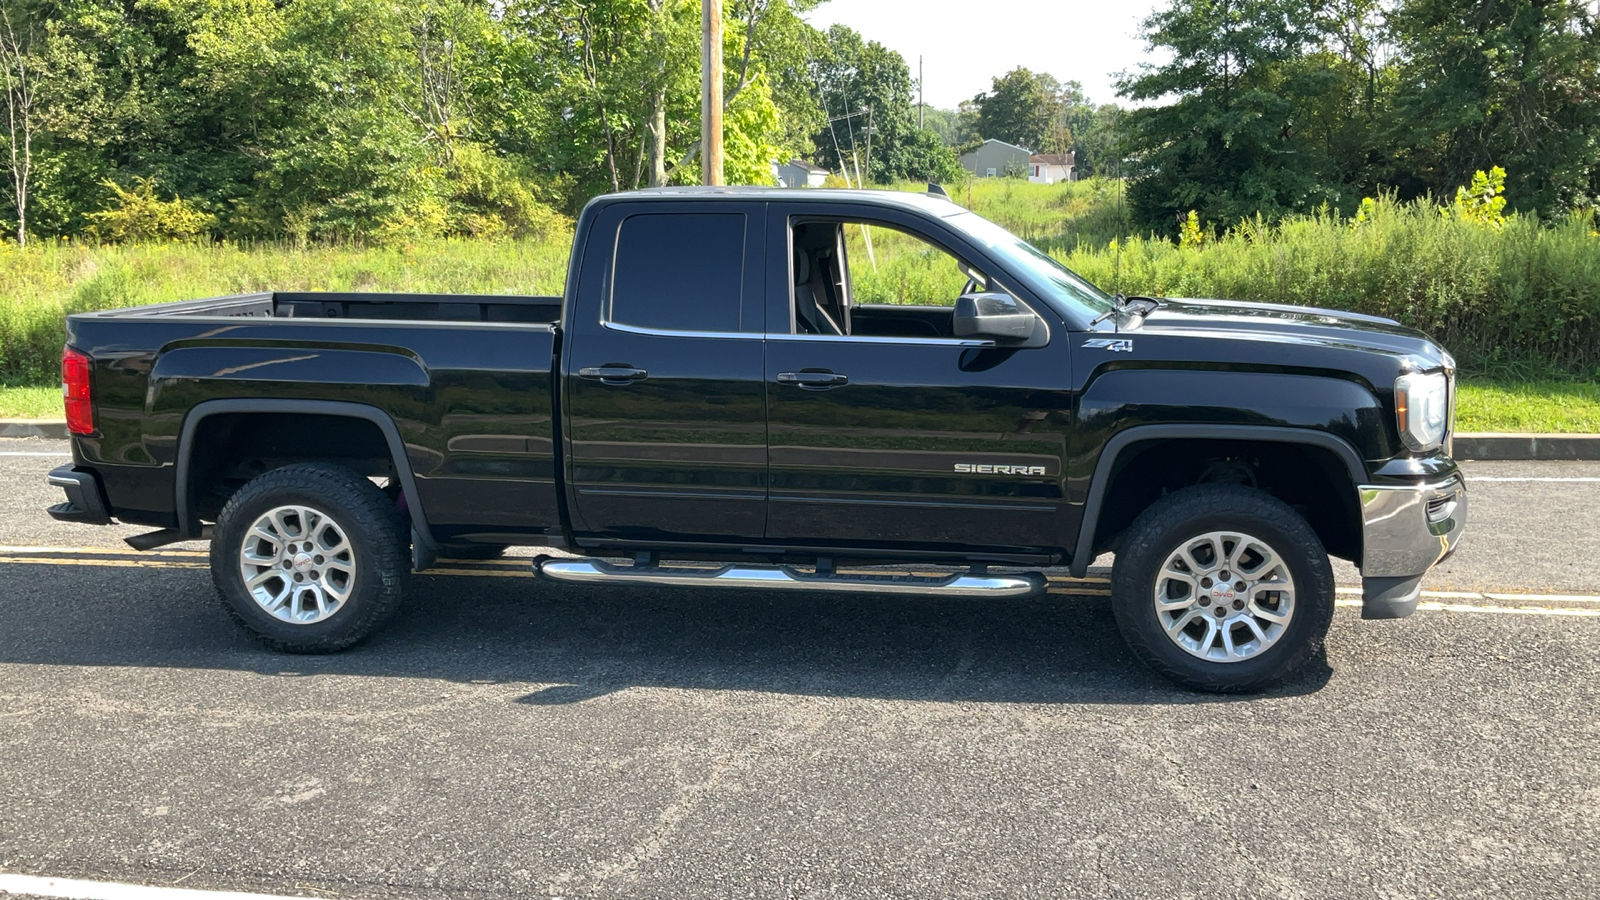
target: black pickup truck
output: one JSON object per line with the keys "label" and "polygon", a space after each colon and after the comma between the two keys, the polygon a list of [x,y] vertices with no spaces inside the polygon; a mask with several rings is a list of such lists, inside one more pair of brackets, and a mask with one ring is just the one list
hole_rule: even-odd
{"label": "black pickup truck", "polygon": [[[1450,454],[1454,361],[1427,337],[1387,319],[1297,306],[1109,296],[1029,245],[937,193],[709,188],[652,190],[599,197],[579,217],[564,297],[284,293],[235,296],[70,316],[62,371],[75,462],[50,474],[68,500],[49,511],[61,521],[141,523],[161,530],[129,541],[139,548],[209,537],[212,575],[225,608],[271,647],[300,652],[336,651],[366,637],[401,604],[409,573],[446,557],[539,545],[566,551],[533,562],[543,577],[561,582],[1016,597],[1045,590],[1043,567],[1065,566],[1081,577],[1098,554],[1115,551],[1111,598],[1120,630],[1138,656],[1166,675],[1201,690],[1256,690],[1285,677],[1320,645],[1336,605],[1329,553],[1361,567],[1367,618],[1398,618],[1414,610],[1423,573],[1454,548],[1466,519],[1466,485]],[[947,281],[874,273],[873,240],[923,261]]]}

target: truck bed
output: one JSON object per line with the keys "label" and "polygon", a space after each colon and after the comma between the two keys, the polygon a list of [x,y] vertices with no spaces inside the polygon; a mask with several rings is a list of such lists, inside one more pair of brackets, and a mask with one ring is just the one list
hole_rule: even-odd
{"label": "truck bed", "polygon": [[[398,477],[408,484],[408,504],[441,541],[487,534],[504,543],[533,542],[560,525],[554,467],[554,334],[561,315],[561,297],[429,294],[273,292],[229,296],[72,315],[68,322],[68,344],[91,356],[97,431],[77,441],[78,463],[96,469],[110,507],[122,521],[178,528],[193,535],[216,515],[225,492],[278,458],[308,454],[342,459],[365,475]],[[247,460],[224,471],[209,461],[219,453]]]}

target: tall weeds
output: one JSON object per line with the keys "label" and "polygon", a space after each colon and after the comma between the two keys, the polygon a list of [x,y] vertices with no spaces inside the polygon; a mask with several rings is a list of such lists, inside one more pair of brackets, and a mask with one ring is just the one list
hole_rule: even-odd
{"label": "tall weeds", "polygon": [[436,240],[410,246],[382,248],[323,246],[300,250],[278,245],[204,245],[177,243],[99,246],[46,242],[23,249],[0,243],[0,385],[48,384],[58,379],[65,316],[74,313],[238,293],[299,290],[527,294],[559,294],[565,279],[569,241],[563,237],[546,242],[512,241]]}
{"label": "tall weeds", "polygon": [[[1127,237],[1119,183],[1099,179],[1045,187],[1009,179],[976,179],[951,189],[952,198],[1024,236],[1107,290],[1161,296],[1212,297],[1300,304],[1386,315],[1431,334],[1454,353],[1467,371],[1503,377],[1600,377],[1600,224],[1591,213],[1549,225],[1524,217],[1474,219],[1427,202],[1369,201],[1355,220],[1329,214],[1292,217],[1278,224],[1244,222],[1219,236],[1207,231],[1181,246],[1163,239]],[[564,238],[545,242],[445,240],[388,248],[259,246],[172,244],[92,246],[51,243],[25,249],[0,243],[0,384],[49,384],[55,380],[67,313],[251,291],[321,290],[522,293],[558,293],[564,281],[568,244]],[[861,235],[852,233],[851,250],[859,301],[952,304],[964,281],[946,257],[903,235],[873,228],[875,267],[866,259]]]}
{"label": "tall weeds", "polygon": [[1444,215],[1430,203],[1369,202],[1355,221],[1329,215],[1293,217],[1277,225],[1250,222],[1196,248],[1178,247],[1165,240],[1135,238],[1108,248],[1083,247],[1058,256],[1065,264],[1110,290],[1158,296],[1209,297],[1289,303],[1369,313],[1389,317],[1430,334],[1453,352],[1467,370],[1501,377],[1558,374],[1600,377],[1600,240],[1593,215],[1578,215],[1550,226],[1526,217],[1513,217],[1496,226]]}

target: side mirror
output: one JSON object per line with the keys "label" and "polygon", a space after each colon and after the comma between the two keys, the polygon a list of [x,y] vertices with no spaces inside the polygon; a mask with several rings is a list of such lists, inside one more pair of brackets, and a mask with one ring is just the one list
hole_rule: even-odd
{"label": "side mirror", "polygon": [[1024,341],[1033,336],[1038,318],[1035,313],[1008,294],[994,292],[967,293],[958,298],[954,309],[953,332],[956,337],[979,337],[1011,341]]}

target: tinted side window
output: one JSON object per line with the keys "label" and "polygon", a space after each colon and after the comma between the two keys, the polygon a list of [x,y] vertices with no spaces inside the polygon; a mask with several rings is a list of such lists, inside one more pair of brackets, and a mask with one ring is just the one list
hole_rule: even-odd
{"label": "tinted side window", "polygon": [[682,214],[641,214],[628,217],[620,227],[614,264],[610,320],[617,323],[663,330],[740,332],[746,216],[736,213],[686,213]]}

